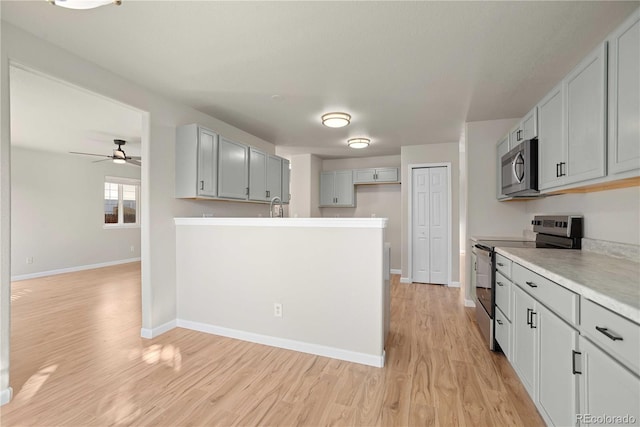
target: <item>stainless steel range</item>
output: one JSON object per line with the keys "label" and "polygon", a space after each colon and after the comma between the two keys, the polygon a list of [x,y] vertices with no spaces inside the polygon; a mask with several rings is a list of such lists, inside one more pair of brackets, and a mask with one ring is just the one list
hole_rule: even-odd
{"label": "stainless steel range", "polygon": [[472,249],[476,261],[472,267],[475,275],[476,297],[476,318],[481,330],[488,341],[491,350],[495,350],[494,327],[495,289],[495,276],[496,266],[495,247],[547,248],[566,249],[580,249],[583,232],[583,216],[569,215],[536,215],[532,221],[533,230],[536,234],[536,241],[514,240],[478,240]]}

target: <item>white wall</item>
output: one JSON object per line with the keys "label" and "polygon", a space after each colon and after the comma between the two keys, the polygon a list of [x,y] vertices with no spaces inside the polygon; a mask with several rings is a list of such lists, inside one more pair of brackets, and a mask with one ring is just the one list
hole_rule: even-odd
{"label": "white wall", "polygon": [[[348,353],[352,356],[349,360],[365,363],[369,360],[380,361],[383,353],[384,335],[385,291],[383,272],[383,246],[385,229],[374,224],[371,228],[350,228],[295,226],[295,219],[284,226],[255,225],[177,225],[177,275],[178,325],[225,335],[281,346],[284,340],[293,340],[295,349],[340,358]],[[274,303],[282,304],[282,318],[274,317]],[[185,320],[199,325],[183,324]]]}
{"label": "white wall", "polygon": [[[526,211],[526,202],[519,201],[509,202],[499,202],[496,197],[497,177],[496,143],[502,137],[517,123],[518,119],[504,119],[498,120],[475,122],[468,122],[465,129],[467,173],[467,187],[466,254],[470,254],[469,236],[521,236],[528,225]],[[470,256],[465,256],[465,275],[462,282],[465,287],[465,298],[469,300],[475,300],[475,290],[468,287],[471,265]]]}
{"label": "white wall", "polygon": [[10,115],[9,92],[9,67],[8,58],[5,53],[6,38],[3,34],[5,26],[1,19],[1,5],[0,7],[0,405],[7,403],[11,397],[11,390],[9,382],[10,350],[10,303],[11,299],[10,274],[10,166]]}
{"label": "white wall", "polygon": [[290,155],[291,169],[290,185],[291,197],[289,208],[289,216],[294,217],[320,217],[321,213],[319,207],[319,177],[322,165],[322,159],[312,154]]}
{"label": "white wall", "polygon": [[[11,230],[11,275],[16,276],[123,260],[140,257],[140,228],[105,229],[103,225],[104,211],[104,176],[113,176],[140,179],[140,168],[128,165],[118,165],[111,162],[92,163],[91,159],[66,154],[41,151],[13,146],[11,150],[12,173]],[[33,257],[33,264],[26,264],[26,257]]]}
{"label": "white wall", "polygon": [[230,202],[184,201],[174,199],[175,166],[174,159],[175,129],[177,125],[197,122],[217,131],[222,135],[257,147],[269,153],[275,153],[274,145],[190,108],[163,98],[111,72],[101,68],[63,49],[31,35],[3,21],[0,52],[1,66],[0,72],[2,89],[0,95],[2,129],[0,147],[1,182],[0,187],[0,227],[2,250],[0,261],[0,331],[0,367],[0,392],[8,387],[8,360],[10,296],[10,192],[9,157],[10,149],[8,76],[10,59],[41,72],[139,109],[149,122],[143,122],[142,155],[145,161],[141,170],[144,211],[141,231],[142,239],[142,328],[150,329],[176,318],[175,259],[175,239],[174,216],[202,215],[204,210],[212,210],[216,216],[238,215],[255,216],[268,213],[268,206],[257,204],[244,205]]}
{"label": "white wall", "polygon": [[566,194],[539,199],[526,202],[526,212],[529,219],[538,214],[584,214],[584,237],[594,239],[636,245],[640,245],[640,187],[635,187],[588,193]]}
{"label": "white wall", "polygon": [[[403,183],[408,183],[411,178],[410,174],[409,165],[431,163],[451,163],[451,189],[452,193],[451,208],[451,249],[450,253],[451,259],[451,282],[459,281],[459,208],[459,142],[439,143],[416,146],[402,146],[401,151],[401,174]],[[402,276],[406,278],[411,276],[409,268],[408,209],[409,196],[408,191],[408,185],[404,184],[402,188],[401,201],[402,211],[401,244]]]}
{"label": "white wall", "polygon": [[[374,215],[379,218],[388,218],[389,220],[386,231],[386,237],[391,246],[391,268],[401,270],[401,228],[402,224],[401,209],[401,184],[361,185],[355,185],[356,197],[356,208],[321,208],[323,217],[370,217]],[[384,156],[360,158],[332,159],[326,159],[322,161],[322,170],[326,171],[356,169],[378,167],[401,167],[401,155],[395,156]]]}

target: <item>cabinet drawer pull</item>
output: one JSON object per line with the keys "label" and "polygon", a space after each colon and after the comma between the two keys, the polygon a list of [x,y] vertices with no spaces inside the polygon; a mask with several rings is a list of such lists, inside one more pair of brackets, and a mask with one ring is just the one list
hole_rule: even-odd
{"label": "cabinet drawer pull", "polygon": [[573,350],[572,351],[572,372],[574,375],[577,374],[582,374],[582,371],[578,371],[576,368],[576,355],[580,355],[583,353]]}
{"label": "cabinet drawer pull", "polygon": [[501,267],[505,266],[504,265],[503,263],[498,262],[497,265]]}
{"label": "cabinet drawer pull", "polygon": [[500,319],[496,319],[496,322],[500,325],[504,324],[503,323]]}
{"label": "cabinet drawer pull", "polygon": [[498,280],[497,285],[501,287],[504,286],[504,283],[499,281]]}
{"label": "cabinet drawer pull", "polygon": [[529,286],[533,288],[537,288],[537,286],[534,282],[530,281],[526,281],[525,283]]}
{"label": "cabinet drawer pull", "polygon": [[613,332],[608,329],[609,328],[596,326],[595,328],[600,332],[609,338],[614,341],[620,340],[621,342],[624,338],[620,336],[614,332]]}
{"label": "cabinet drawer pull", "polygon": [[533,311],[532,309],[528,308],[527,309],[527,325],[531,326],[532,322],[531,318],[531,314]]}

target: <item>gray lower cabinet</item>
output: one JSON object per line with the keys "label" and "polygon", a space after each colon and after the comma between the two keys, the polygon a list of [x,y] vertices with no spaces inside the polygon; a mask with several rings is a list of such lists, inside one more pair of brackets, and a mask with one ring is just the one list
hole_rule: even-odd
{"label": "gray lower cabinet", "polygon": [[640,170],[640,131],[638,124],[640,117],[640,8],[636,10],[609,38],[609,108],[608,112],[609,118],[609,173],[617,174],[623,172]]}
{"label": "gray lower cabinet", "polygon": [[175,161],[176,175],[175,198],[202,198],[217,197],[217,152],[218,136],[215,132],[195,124],[177,127],[176,132]]}
{"label": "gray lower cabinet", "polygon": [[513,337],[512,364],[519,376],[528,393],[533,397],[536,384],[536,368],[537,342],[536,325],[539,321],[535,317],[536,303],[534,299],[517,286],[513,286],[514,299],[513,316]]}
{"label": "gray lower cabinet", "polygon": [[218,197],[245,200],[248,198],[249,189],[248,180],[249,176],[248,163],[248,159],[249,147],[243,144],[232,141],[221,136],[219,143],[218,184]]}
{"label": "gray lower cabinet", "polygon": [[578,345],[578,331],[540,304],[536,307],[535,324],[539,338],[538,352],[539,356],[537,385],[538,393],[538,400],[543,417],[550,425],[561,426],[568,426],[575,425],[578,408],[577,395],[577,383],[578,379],[574,373],[573,357]]}
{"label": "gray lower cabinet", "polygon": [[640,425],[640,378],[633,374],[629,370],[583,336],[580,336],[579,341],[581,356],[581,375],[579,375],[580,393],[580,408],[579,413],[582,418],[588,415],[599,416],[626,417],[626,419],[612,419],[607,422],[595,422],[583,419],[580,425],[591,424],[626,425]]}
{"label": "gray lower cabinet", "polygon": [[322,172],[320,179],[320,207],[351,207],[355,206],[355,199],[353,179],[353,174],[352,170],[347,170],[343,171],[338,171]]}

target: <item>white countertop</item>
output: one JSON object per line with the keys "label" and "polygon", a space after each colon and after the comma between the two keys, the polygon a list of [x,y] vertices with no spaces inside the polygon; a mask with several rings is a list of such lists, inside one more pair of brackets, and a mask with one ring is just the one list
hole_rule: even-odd
{"label": "white countertop", "polygon": [[184,218],[173,218],[176,225],[242,226],[251,227],[293,227],[316,228],[387,228],[388,218],[269,218],[263,217],[241,218],[203,217],[186,217]]}
{"label": "white countertop", "polygon": [[496,251],[517,263],[601,305],[640,324],[640,263],[581,250],[517,248],[495,247]]}

